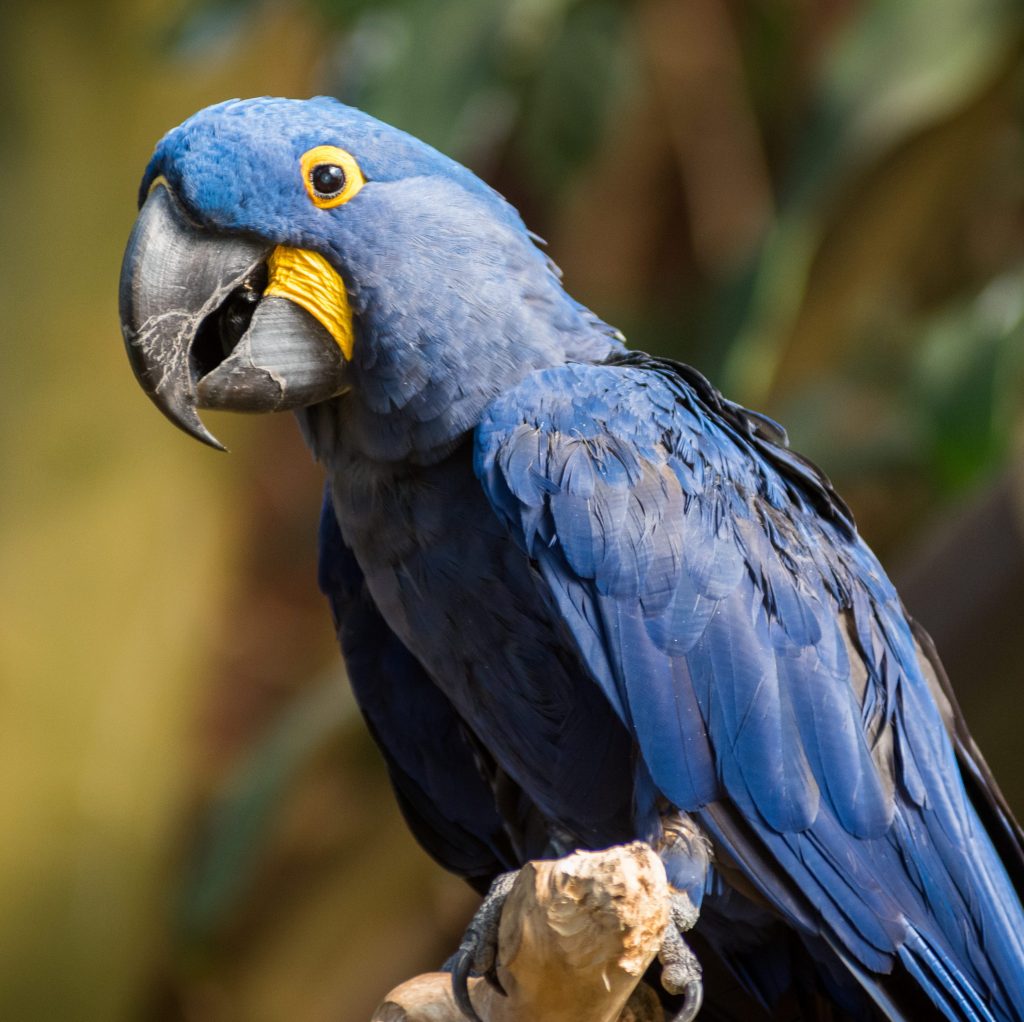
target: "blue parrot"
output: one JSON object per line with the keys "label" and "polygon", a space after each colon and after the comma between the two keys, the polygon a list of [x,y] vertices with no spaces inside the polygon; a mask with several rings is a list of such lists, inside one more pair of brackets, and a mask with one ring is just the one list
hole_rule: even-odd
{"label": "blue parrot", "polygon": [[140,384],[172,422],[215,447],[197,409],[292,410],[328,481],[321,519],[319,581],[332,610],[352,685],[414,836],[443,865],[490,894],[452,966],[463,1005],[466,972],[493,964],[493,926],[510,873],[529,860],[642,839],[660,853],[674,892],[660,975],[678,1019],[723,1017],[1024,1021],[1024,837],[967,730],[929,636],[912,620],[824,474],[792,450],[776,422],[728,401],[692,367],[626,349],[621,335],[572,298],[516,211],[471,172],[412,137],[331,99],[258,99],[223,103],[201,111],[161,139],[141,181],[140,212],[125,252],[119,296],[126,349]]}

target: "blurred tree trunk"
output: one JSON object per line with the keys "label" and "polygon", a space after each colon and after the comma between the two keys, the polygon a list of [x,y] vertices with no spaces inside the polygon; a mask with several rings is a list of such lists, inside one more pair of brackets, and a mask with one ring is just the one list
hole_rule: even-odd
{"label": "blurred tree trunk", "polygon": [[4,259],[0,303],[4,311],[3,500],[0,515],[3,737],[0,743],[0,815],[5,823],[0,859],[0,1018],[121,1020],[134,1015],[164,942],[167,877],[188,785],[188,740],[207,651],[219,628],[224,584],[237,553],[230,462],[211,458],[169,428],[135,387],[124,357],[117,316],[117,280],[121,252],[134,216],[137,184],[156,138],[195,108],[243,90],[302,91],[308,76],[309,30],[279,23],[263,26],[275,39],[274,73],[267,75],[260,56],[270,40],[242,43],[230,57],[201,70],[186,62],[156,75],[163,60],[155,45],[165,27],[160,6],[123,3],[8,5],[1,16],[0,61],[4,82],[0,186]]}
{"label": "blurred tree trunk", "polygon": [[1021,775],[1021,715],[1019,711],[1024,669],[1020,642],[1024,620],[1024,456],[994,483],[929,530],[917,548],[894,574],[907,609],[924,625],[933,638],[971,729],[1019,820],[1024,818],[1024,779]]}

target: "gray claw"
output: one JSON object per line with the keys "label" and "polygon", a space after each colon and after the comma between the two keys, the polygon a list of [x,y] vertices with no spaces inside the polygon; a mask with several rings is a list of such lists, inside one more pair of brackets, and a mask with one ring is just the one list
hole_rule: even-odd
{"label": "gray claw", "polygon": [[459,1009],[469,1022],[482,1022],[471,1001],[468,989],[468,980],[471,971],[473,958],[472,952],[463,946],[446,964],[446,970],[450,967],[453,998]]}
{"label": "gray claw", "polygon": [[468,989],[469,975],[482,975],[501,995],[505,994],[496,974],[498,935],[502,909],[519,871],[513,871],[498,876],[493,882],[487,895],[469,925],[458,950],[445,964],[444,971],[451,971],[453,997],[462,1014],[471,1022],[481,1022],[471,1002]]}
{"label": "gray claw", "polygon": [[698,980],[687,986],[683,1004],[680,1010],[670,1022],[693,1022],[701,1009],[703,997],[703,987],[701,982]]}
{"label": "gray claw", "polygon": [[702,970],[698,959],[680,934],[691,929],[698,919],[698,911],[684,892],[673,892],[669,922],[659,955],[662,966],[661,982],[664,989],[672,994],[682,994],[684,998],[683,1005],[670,1022],[693,1022],[701,1008],[703,997]]}

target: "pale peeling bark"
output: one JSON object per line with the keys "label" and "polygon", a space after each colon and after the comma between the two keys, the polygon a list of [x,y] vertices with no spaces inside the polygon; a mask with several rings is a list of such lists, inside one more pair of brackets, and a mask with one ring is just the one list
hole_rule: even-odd
{"label": "pale peeling bark", "polygon": [[[561,860],[530,862],[518,876],[502,912],[497,973],[508,996],[504,998],[483,979],[470,979],[470,997],[483,1022],[661,1022],[663,1014],[652,991],[637,984],[660,947],[669,916],[669,891],[662,863],[648,845],[638,842],[597,852],[578,852]],[[373,1014],[372,1022],[465,1022],[452,997],[450,976],[440,973],[420,975],[393,990]]]}

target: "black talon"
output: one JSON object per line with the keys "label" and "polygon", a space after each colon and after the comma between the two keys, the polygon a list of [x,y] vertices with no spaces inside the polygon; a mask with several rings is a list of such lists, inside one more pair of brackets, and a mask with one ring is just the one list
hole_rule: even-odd
{"label": "black talon", "polygon": [[671,1022],[693,1022],[701,1008],[703,999],[702,971],[699,961],[681,935],[692,928],[698,919],[698,911],[684,892],[676,891],[671,894],[670,922],[664,936],[659,956],[662,963],[662,986],[670,993],[683,995],[683,1004],[677,1013],[672,1017]]}
{"label": "black talon", "polygon": [[485,978],[490,985],[502,996],[507,997],[507,992],[501,983],[497,973],[496,964],[495,967],[485,973]]}
{"label": "black talon", "polygon": [[451,972],[453,997],[463,1015],[471,1022],[481,1022],[471,1002],[468,989],[468,979],[473,972],[480,975],[503,996],[508,996],[497,976],[497,950],[498,932],[502,908],[519,871],[499,875],[494,881],[488,893],[467,929],[458,951],[445,963],[444,970]]}
{"label": "black talon", "polygon": [[703,998],[703,984],[698,980],[687,985],[684,996],[684,1002],[680,1009],[673,1017],[671,1022],[692,1022],[697,1016],[702,1006]]}
{"label": "black talon", "polygon": [[468,988],[468,981],[472,968],[473,952],[463,945],[446,965],[451,967],[451,978],[453,998],[460,1011],[471,1022],[482,1022],[471,1001]]}

